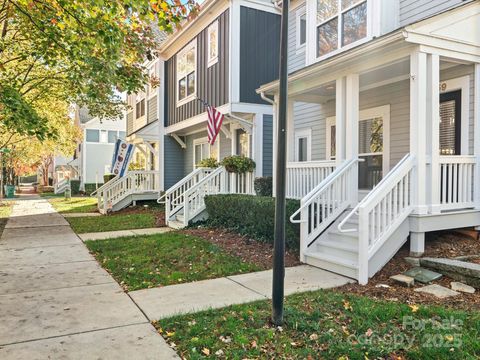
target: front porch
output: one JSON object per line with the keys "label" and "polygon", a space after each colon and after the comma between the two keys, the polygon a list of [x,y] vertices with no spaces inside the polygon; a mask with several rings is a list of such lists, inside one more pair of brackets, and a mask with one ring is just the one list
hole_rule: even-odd
{"label": "front porch", "polygon": [[[440,32],[461,34],[464,30],[453,23],[437,32],[439,19],[431,19],[372,41],[325,61],[310,66],[290,75],[287,126],[287,197],[301,199],[301,205],[290,221],[300,223],[302,261],[353,277],[364,283],[389,260],[410,236],[411,251],[417,255],[424,250],[424,232],[442,228],[441,223],[454,227],[466,226],[464,221],[456,225],[455,214],[468,212],[469,226],[480,226],[480,189],[475,185],[480,179],[480,116],[479,112],[480,62],[479,45],[461,47],[458,41]],[[277,97],[277,83],[272,83],[260,88],[259,92]],[[414,216],[416,226],[409,226]],[[429,222],[421,221],[428,216]]]}

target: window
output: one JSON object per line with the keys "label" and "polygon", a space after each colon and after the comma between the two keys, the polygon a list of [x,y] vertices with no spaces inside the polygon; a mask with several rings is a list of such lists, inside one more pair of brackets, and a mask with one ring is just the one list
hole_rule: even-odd
{"label": "window", "polygon": [[208,28],[208,67],[212,66],[213,65],[218,62],[218,51],[219,53],[218,44],[218,21],[213,22]]}
{"label": "window", "polygon": [[[359,189],[371,189],[381,181],[384,169],[388,171],[389,165],[389,121],[390,107],[387,105],[376,108],[368,109],[360,111],[360,115],[358,127],[358,157],[364,160],[358,164],[358,183]],[[326,145],[327,159],[334,159],[336,154],[335,116],[327,119]]]}
{"label": "window", "polygon": [[138,119],[144,116],[145,116],[145,91],[140,91],[136,96],[136,114],[135,118]]}
{"label": "window", "polygon": [[107,143],[108,141],[108,134],[107,130],[101,130],[100,133],[100,142],[103,143]]}
{"label": "window", "polygon": [[311,129],[302,129],[304,130],[299,130],[295,132],[295,161],[299,162],[310,161],[311,159]]}
{"label": "window", "polygon": [[126,132],[124,131],[119,131],[119,138],[123,140],[124,140],[126,136]]}
{"label": "window", "polygon": [[86,141],[89,142],[99,142],[100,140],[99,130],[87,129],[86,132]]}
{"label": "window", "polygon": [[243,129],[240,129],[236,130],[236,149],[237,155],[248,157],[249,155],[249,136]]}
{"label": "window", "polygon": [[190,100],[195,96],[196,88],[196,40],[185,47],[177,56],[177,105],[180,105]]}
{"label": "window", "polygon": [[211,146],[208,142],[207,138],[203,138],[199,139],[194,139],[194,168],[198,165],[200,161],[204,159],[211,158],[219,159],[219,155],[218,151],[219,147],[219,139],[217,138],[215,145]]}
{"label": "window", "polygon": [[351,44],[366,37],[367,35],[367,0],[317,0],[316,32],[317,34],[317,57],[320,57],[347,45]]}
{"label": "window", "polygon": [[112,130],[108,131],[108,142],[111,143],[115,143],[117,139],[117,131],[110,131]]}
{"label": "window", "polygon": [[305,48],[306,40],[306,16],[305,9],[300,9],[302,10],[297,11],[296,18],[296,46],[297,50],[301,50],[302,52]]}

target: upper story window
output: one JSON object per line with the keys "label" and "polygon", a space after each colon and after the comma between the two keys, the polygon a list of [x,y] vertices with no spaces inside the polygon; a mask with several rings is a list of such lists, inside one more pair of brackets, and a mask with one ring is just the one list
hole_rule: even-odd
{"label": "upper story window", "polygon": [[301,9],[297,11],[296,16],[296,49],[302,51],[305,49],[306,39],[306,13],[305,9]]}
{"label": "upper story window", "polygon": [[321,57],[336,50],[362,39],[367,36],[367,0],[317,0],[316,21],[317,57]]}
{"label": "upper story window", "polygon": [[86,129],[86,141],[89,142],[97,142],[97,144],[100,140],[100,137],[99,130],[91,129]]}
{"label": "upper story window", "polygon": [[135,117],[137,119],[143,117],[145,114],[145,91],[140,91],[136,96],[136,103],[135,110],[136,108]]}
{"label": "upper story window", "polygon": [[176,60],[177,64],[177,105],[180,105],[195,98],[196,88],[196,41],[193,41],[184,48],[181,52],[177,54]]}
{"label": "upper story window", "polygon": [[213,22],[208,28],[208,67],[212,66],[213,65],[218,62],[218,21]]}

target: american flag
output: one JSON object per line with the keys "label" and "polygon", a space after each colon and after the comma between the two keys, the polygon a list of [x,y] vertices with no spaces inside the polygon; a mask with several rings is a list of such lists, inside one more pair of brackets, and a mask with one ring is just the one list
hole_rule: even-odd
{"label": "american flag", "polygon": [[208,142],[212,145],[214,145],[216,139],[221,127],[224,117],[224,115],[215,108],[213,106],[207,105],[208,123],[207,121],[208,135]]}

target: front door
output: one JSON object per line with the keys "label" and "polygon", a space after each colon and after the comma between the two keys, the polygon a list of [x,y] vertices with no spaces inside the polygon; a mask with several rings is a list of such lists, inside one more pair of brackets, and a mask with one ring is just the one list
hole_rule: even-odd
{"label": "front door", "polygon": [[440,149],[440,155],[461,155],[461,90],[458,90],[440,94],[440,132],[439,130],[440,141],[439,145]]}

